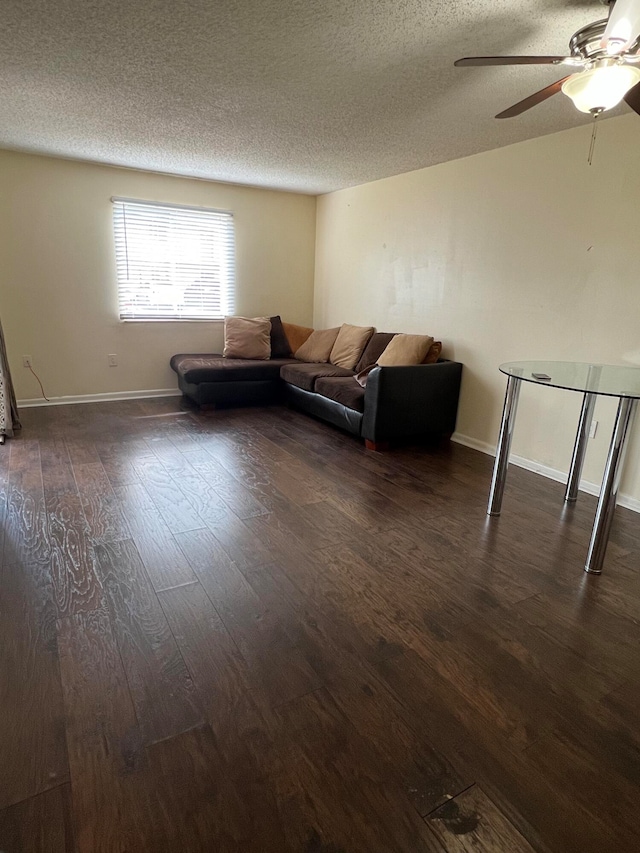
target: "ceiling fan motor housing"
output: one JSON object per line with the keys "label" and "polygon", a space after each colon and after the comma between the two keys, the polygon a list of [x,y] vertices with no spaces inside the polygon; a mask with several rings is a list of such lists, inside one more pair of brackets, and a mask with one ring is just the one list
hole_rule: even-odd
{"label": "ceiling fan motor housing", "polygon": [[[606,18],[587,25],[574,33],[569,42],[571,55],[583,60],[590,61],[594,61],[600,59],[612,59],[612,53],[602,46],[603,36],[608,22]],[[635,52],[639,45],[640,39],[637,39],[630,52]]]}

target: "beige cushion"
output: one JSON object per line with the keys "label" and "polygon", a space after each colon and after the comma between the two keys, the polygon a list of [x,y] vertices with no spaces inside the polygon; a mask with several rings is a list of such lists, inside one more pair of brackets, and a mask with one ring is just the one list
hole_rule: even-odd
{"label": "beige cushion", "polygon": [[224,326],[224,344],[223,357],[228,358],[261,359],[265,360],[270,358],[271,350],[270,335],[271,323],[269,318],[263,318],[225,317]]}
{"label": "beige cushion", "polygon": [[301,347],[313,332],[313,328],[301,326],[300,325],[283,322],[282,325],[290,347],[290,351],[294,353]]}
{"label": "beige cushion", "polygon": [[335,342],[331,351],[329,361],[334,365],[353,370],[360,358],[366,345],[374,331],[374,327],[361,327],[347,324],[343,324],[340,328]]}
{"label": "beige cushion", "polygon": [[300,361],[309,362],[325,363],[329,361],[330,354],[339,332],[339,327],[323,330],[315,330],[298,350],[294,353],[294,357]]}
{"label": "beige cushion", "polygon": [[401,334],[397,334],[390,342],[378,359],[378,366],[418,365],[422,362],[434,341],[432,336]]}

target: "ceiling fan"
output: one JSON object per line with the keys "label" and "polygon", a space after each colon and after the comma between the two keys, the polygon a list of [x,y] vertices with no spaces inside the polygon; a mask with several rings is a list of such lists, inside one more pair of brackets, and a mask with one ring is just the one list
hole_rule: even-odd
{"label": "ceiling fan", "polygon": [[517,116],[561,91],[571,99],[578,110],[598,117],[601,113],[614,107],[623,99],[636,113],[640,114],[640,0],[602,0],[605,4],[609,3],[609,18],[590,23],[570,37],[570,56],[512,56],[468,57],[457,60],[454,66],[480,66],[546,64],[570,66],[577,70],[499,113],[495,118],[502,119]]}

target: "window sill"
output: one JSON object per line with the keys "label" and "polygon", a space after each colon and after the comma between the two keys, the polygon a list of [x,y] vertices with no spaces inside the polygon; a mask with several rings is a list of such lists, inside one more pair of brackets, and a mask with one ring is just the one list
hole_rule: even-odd
{"label": "window sill", "polygon": [[190,319],[174,318],[124,318],[126,319],[119,318],[118,322],[125,324],[131,324],[150,323],[154,324],[165,323],[204,323],[208,324],[215,323],[223,323],[225,318],[200,319],[188,318]]}

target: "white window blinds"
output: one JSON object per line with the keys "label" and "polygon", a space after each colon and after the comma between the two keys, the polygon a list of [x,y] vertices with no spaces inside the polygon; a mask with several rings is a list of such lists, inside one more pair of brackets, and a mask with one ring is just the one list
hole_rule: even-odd
{"label": "white window blinds", "polygon": [[120,318],[124,320],[153,320],[170,319],[195,320],[218,319],[234,312],[235,261],[233,215],[229,212],[115,198],[113,208]]}

